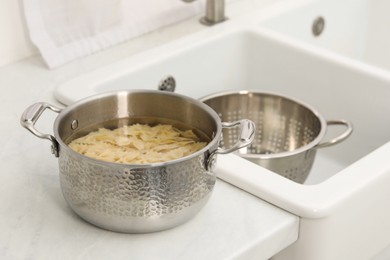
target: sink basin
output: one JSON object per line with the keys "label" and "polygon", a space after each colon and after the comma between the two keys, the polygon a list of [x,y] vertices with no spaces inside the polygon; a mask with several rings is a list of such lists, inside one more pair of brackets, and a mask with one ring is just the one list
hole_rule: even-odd
{"label": "sink basin", "polygon": [[[390,23],[390,16],[387,14],[390,9],[390,2],[385,0],[329,0],[325,1],[313,1],[285,12],[261,23],[261,25],[265,27],[306,43],[362,62],[382,69],[390,71],[390,52],[388,46],[390,46],[390,35],[388,32],[388,26]],[[313,25],[319,27],[322,22],[318,23],[320,16],[324,22],[322,33],[318,35],[313,35]]]}
{"label": "sink basin", "polygon": [[[68,104],[82,97],[101,92],[124,89],[157,89],[160,80],[167,75],[172,75],[177,82],[176,92],[197,98],[219,91],[237,89],[235,90],[252,89],[278,93],[299,99],[317,109],[327,119],[347,119],[354,123],[355,131],[349,140],[334,147],[319,150],[311,173],[306,184],[314,184],[322,182],[383,144],[390,139],[390,123],[386,120],[381,120],[368,116],[368,113],[380,114],[384,108],[390,109],[386,98],[390,96],[389,79],[375,77],[367,73],[324,59],[320,56],[289,45],[259,30],[251,29],[240,29],[227,32],[178,50],[173,50],[168,54],[166,48],[132,58],[94,72],[61,85],[56,92],[57,98],[64,103]],[[365,95],[368,86],[374,95],[370,99]],[[157,55],[158,51],[164,55]],[[335,136],[337,132],[328,136]]]}
{"label": "sink basin", "polygon": [[[312,42],[321,41],[321,38],[305,40],[300,38],[299,29],[296,37],[284,30],[284,24],[298,14],[297,23],[306,19],[297,12],[333,1],[322,2],[316,1],[309,5],[302,5],[298,8],[286,8],[272,17],[260,18],[265,11],[253,12],[251,17],[236,21],[230,21],[156,48],[132,56],[64,83],[56,89],[55,96],[62,103],[69,104],[81,98],[100,92],[124,89],[157,89],[160,80],[170,74],[177,82],[176,92],[196,98],[224,90],[258,90],[277,93],[298,99],[314,107],[327,119],[348,119],[354,124],[354,132],[350,138],[336,146],[318,150],[313,169],[304,185],[293,182],[235,155],[220,156],[216,170],[218,177],[249,192],[270,203],[301,217],[299,240],[285,252],[273,258],[277,260],[294,259],[306,260],[347,259],[370,259],[377,253],[390,245],[390,210],[388,204],[390,177],[390,120],[386,119],[390,107],[390,72],[353,55],[348,48],[333,49],[329,46],[346,46],[324,39],[322,47]],[[332,19],[328,19],[323,36],[332,29]],[[329,128],[328,138],[332,138],[340,129]],[[358,54],[364,44],[360,42],[356,48]],[[314,13],[328,18],[328,12]],[[341,6],[348,3],[353,1],[345,0]],[[359,4],[369,3],[359,0]],[[364,8],[356,8],[362,12]]]}

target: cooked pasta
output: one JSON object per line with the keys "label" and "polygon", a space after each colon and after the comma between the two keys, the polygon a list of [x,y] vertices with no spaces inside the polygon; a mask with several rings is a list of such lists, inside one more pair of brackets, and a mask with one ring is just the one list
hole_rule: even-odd
{"label": "cooked pasta", "polygon": [[190,130],[182,131],[176,128],[171,125],[161,124],[155,126],[151,126],[143,124],[133,124],[135,125],[125,126],[112,130],[101,128],[84,136],[74,140],[68,146],[79,153],[93,158],[110,162],[114,162],[132,164],[144,164],[149,163],[164,162],[180,158],[196,152],[206,146],[207,142],[201,142],[197,136]]}

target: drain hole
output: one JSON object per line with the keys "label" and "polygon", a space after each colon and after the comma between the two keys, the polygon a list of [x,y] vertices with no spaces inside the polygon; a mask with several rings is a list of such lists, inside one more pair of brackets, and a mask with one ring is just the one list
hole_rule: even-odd
{"label": "drain hole", "polygon": [[165,76],[160,82],[158,86],[158,90],[164,91],[175,92],[176,82],[173,76]]}
{"label": "drain hole", "polygon": [[313,35],[317,37],[317,36],[321,35],[325,27],[325,21],[323,17],[319,16],[314,21],[312,27],[312,31]]}

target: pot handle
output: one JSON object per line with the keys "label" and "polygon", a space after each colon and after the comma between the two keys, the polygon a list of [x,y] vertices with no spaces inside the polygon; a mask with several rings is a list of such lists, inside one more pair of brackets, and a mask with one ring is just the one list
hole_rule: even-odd
{"label": "pot handle", "polygon": [[44,102],[38,102],[28,107],[24,112],[21,117],[21,118],[20,122],[22,126],[28,130],[33,134],[38,137],[43,139],[47,139],[52,142],[52,147],[51,145],[52,152],[57,158],[59,155],[59,145],[57,141],[53,135],[41,133],[35,128],[35,124],[39,118],[46,109],[49,109],[53,111],[58,113],[61,112],[61,109],[48,103]]}
{"label": "pot handle", "polygon": [[335,137],[335,138],[325,142],[320,143],[314,148],[322,148],[331,146],[341,142],[348,138],[352,133],[353,131],[353,127],[351,122],[344,120],[331,120],[327,121],[327,123],[328,126],[333,125],[344,125],[346,128],[346,130],[341,134],[337,137]]}
{"label": "pot handle", "polygon": [[231,122],[222,122],[222,127],[225,128],[240,127],[240,132],[239,137],[237,141],[233,146],[226,149],[221,148],[217,148],[217,149],[214,154],[226,154],[247,146],[253,142],[255,135],[255,123],[250,120],[246,119],[242,119],[242,120]]}
{"label": "pot handle", "polygon": [[242,119],[242,120],[231,122],[222,122],[222,127],[225,128],[240,127],[240,131],[239,138],[235,144],[232,147],[225,149],[219,147],[214,151],[210,154],[206,161],[206,170],[212,170],[215,164],[216,160],[216,155],[219,154],[226,154],[247,146],[253,142],[255,135],[255,123],[251,121],[246,119]]}

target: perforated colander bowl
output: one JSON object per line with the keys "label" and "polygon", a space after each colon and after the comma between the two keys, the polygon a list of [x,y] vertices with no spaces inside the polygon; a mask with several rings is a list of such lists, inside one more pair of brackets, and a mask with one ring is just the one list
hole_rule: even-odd
{"label": "perforated colander bowl", "polygon": [[[229,92],[222,92],[214,94],[199,99],[208,105],[217,112],[223,121],[232,121],[244,118],[252,120],[256,126],[256,135],[254,140],[251,145],[236,152],[240,156],[260,165],[285,177],[298,183],[303,183],[310,173],[316,154],[316,149],[336,144],[346,139],[352,132],[352,124],[344,120],[335,120],[327,121],[315,110],[309,106],[299,101],[279,94],[254,91],[233,91]],[[347,130],[337,137],[329,141],[322,142],[328,125],[345,125]],[[223,129],[224,142],[220,145],[228,147],[237,139],[238,134],[235,129]]]}

